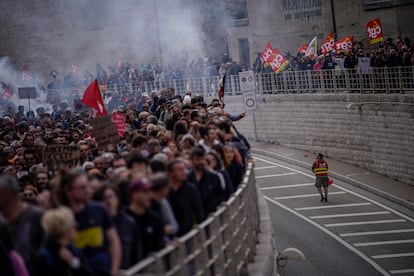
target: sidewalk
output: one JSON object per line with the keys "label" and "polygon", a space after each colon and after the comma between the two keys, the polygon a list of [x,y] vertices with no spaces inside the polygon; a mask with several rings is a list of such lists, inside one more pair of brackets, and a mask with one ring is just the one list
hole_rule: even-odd
{"label": "sidewalk", "polygon": [[[363,189],[413,210],[414,210],[414,186],[398,182],[388,177],[377,174],[358,167],[354,166],[338,161],[327,158],[324,159],[328,161],[329,167],[329,173],[332,178],[345,182]],[[251,152],[278,159],[285,162],[307,168],[310,170],[312,164],[316,158],[316,154],[302,150],[298,150],[278,145],[259,142],[249,141],[252,147]]]}

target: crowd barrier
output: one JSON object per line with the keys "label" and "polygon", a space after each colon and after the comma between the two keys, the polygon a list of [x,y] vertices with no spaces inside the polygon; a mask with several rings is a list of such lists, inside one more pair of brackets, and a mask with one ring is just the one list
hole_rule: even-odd
{"label": "crowd barrier", "polygon": [[[315,92],[330,93],[403,93],[414,91],[414,66],[409,66],[405,67],[389,67],[358,69],[345,69],[292,71],[285,71],[278,74],[273,73],[263,73],[255,74],[255,84],[257,93],[265,94],[288,93],[311,93]],[[153,81],[154,82],[144,82],[139,84],[131,83],[120,85],[111,85],[109,89],[123,94],[141,92],[149,93],[153,90],[160,90],[170,87],[174,88],[177,94],[184,95],[187,91],[191,91],[195,95],[211,96],[217,93],[220,76],[213,77],[191,78]],[[230,75],[226,77],[225,90],[226,95],[236,95],[241,93],[240,88],[238,75]]]}
{"label": "crowd barrier", "polygon": [[178,239],[174,245],[170,245],[121,273],[122,276],[143,275],[239,275],[247,275],[247,266],[253,259],[260,229],[260,218],[254,172],[254,164],[250,162],[241,185],[231,198],[220,206],[216,212],[212,214],[203,222],[184,236]]}

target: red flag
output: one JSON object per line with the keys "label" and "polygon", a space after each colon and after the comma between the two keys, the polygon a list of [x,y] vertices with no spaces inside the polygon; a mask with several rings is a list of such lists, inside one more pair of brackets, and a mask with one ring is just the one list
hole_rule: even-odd
{"label": "red flag", "polygon": [[288,61],[282,54],[278,49],[274,48],[272,52],[272,53],[269,64],[275,73],[278,73],[285,69],[285,68],[289,63]]}
{"label": "red flag", "polygon": [[324,56],[333,50],[335,45],[334,34],[335,33],[331,32],[324,41],[322,45],[321,46],[321,51]]}
{"label": "red flag", "polygon": [[265,66],[271,61],[272,52],[273,52],[271,44],[268,42],[265,47],[260,56],[260,58],[262,62]]}
{"label": "red flag", "polygon": [[224,102],[224,94],[225,84],[226,76],[226,72],[224,72],[224,74],[222,78],[219,83],[219,87],[218,94],[219,99],[223,104]]}
{"label": "red flag", "polygon": [[380,42],[384,40],[382,30],[380,18],[376,18],[376,19],[369,21],[366,23],[366,27],[370,41],[370,44],[374,44]]}
{"label": "red flag", "polygon": [[97,80],[96,78],[88,87],[85,91],[82,99],[81,102],[85,104],[91,108],[96,111],[96,115],[97,117],[106,115],[107,113],[105,109],[103,100],[100,92],[99,87]]}
{"label": "red flag", "polygon": [[22,71],[22,81],[25,81],[30,79],[30,74],[29,70],[27,66],[25,66]]}
{"label": "red flag", "polygon": [[9,86],[5,84],[3,84],[3,90],[2,95],[3,99],[9,99],[14,96],[14,94],[10,87],[11,86]]}
{"label": "red flag", "polygon": [[297,49],[297,51],[298,53],[305,54],[307,50],[309,45],[306,43],[302,45]]}
{"label": "red flag", "polygon": [[336,52],[339,53],[347,53],[350,51],[352,51],[353,45],[353,36],[347,36],[339,40],[335,43]]}

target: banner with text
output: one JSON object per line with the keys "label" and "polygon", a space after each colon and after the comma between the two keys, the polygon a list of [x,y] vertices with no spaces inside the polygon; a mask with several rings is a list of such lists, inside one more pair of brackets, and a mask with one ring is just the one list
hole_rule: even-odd
{"label": "banner with text", "polygon": [[269,62],[271,61],[272,52],[273,52],[271,44],[268,42],[265,47],[260,56],[260,58],[264,66],[267,67]]}
{"label": "banner with text", "polygon": [[125,133],[126,119],[125,113],[119,112],[115,113],[112,113],[111,116],[112,122],[114,123],[117,130],[119,136],[122,137],[123,137]]}
{"label": "banner with text", "polygon": [[347,36],[339,40],[335,43],[336,52],[339,53],[347,53],[353,49],[353,36]]}
{"label": "banner with text", "polygon": [[57,171],[60,169],[66,169],[75,167],[79,165],[80,154],[80,150],[76,146],[60,145],[48,145],[45,149],[43,153],[43,165],[47,167],[49,172],[52,171]]}
{"label": "banner with text", "polygon": [[366,23],[366,27],[370,41],[370,44],[374,44],[379,42],[384,41],[383,35],[380,18],[376,18],[376,19],[369,21]]}
{"label": "banner with text", "polygon": [[332,31],[326,38],[322,44],[320,48],[323,55],[326,55],[331,52],[335,47],[335,43],[334,34]]}

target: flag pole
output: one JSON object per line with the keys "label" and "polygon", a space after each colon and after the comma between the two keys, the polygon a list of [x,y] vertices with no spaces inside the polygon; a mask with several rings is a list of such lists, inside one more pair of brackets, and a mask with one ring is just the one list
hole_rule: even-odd
{"label": "flag pole", "polygon": [[336,19],[335,14],[334,1],[332,0],[330,1],[331,5],[331,9],[332,19],[334,35],[335,41],[337,40],[337,32]]}

